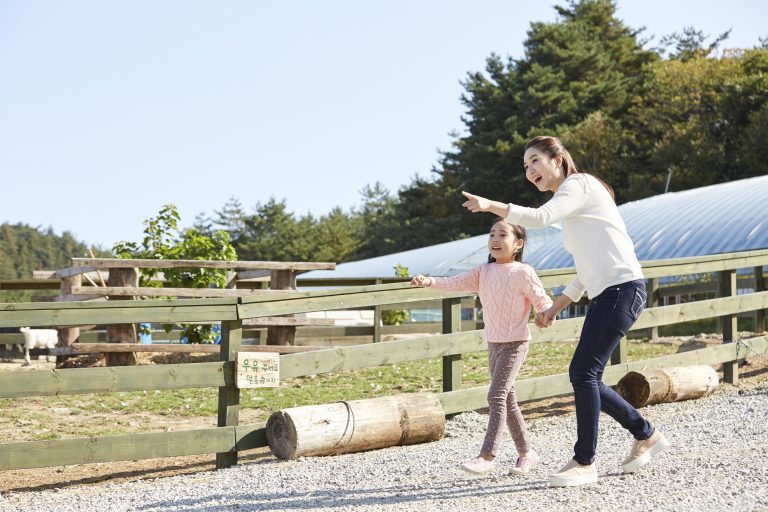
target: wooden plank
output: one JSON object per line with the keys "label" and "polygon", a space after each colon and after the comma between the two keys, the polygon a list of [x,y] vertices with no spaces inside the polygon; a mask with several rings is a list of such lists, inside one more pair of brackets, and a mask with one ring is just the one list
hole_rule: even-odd
{"label": "wooden plank", "polygon": [[727,315],[756,310],[768,306],[768,291],[764,292],[745,294],[722,298],[711,299],[689,303],[645,309],[632,329],[638,329],[684,322]]}
{"label": "wooden plank", "polygon": [[246,326],[328,326],[333,326],[335,322],[334,319],[318,318],[286,317],[263,317],[261,318],[253,318],[243,320],[243,325]]}
{"label": "wooden plank", "polygon": [[0,281],[0,290],[46,290],[44,289],[57,290],[60,288],[60,279],[53,279],[42,281],[23,279],[8,279]]}
{"label": "wooden plank", "polygon": [[136,308],[148,308],[161,306],[165,307],[204,306],[211,306],[234,305],[238,304],[238,298],[204,298],[200,299],[182,299],[170,300],[162,299],[135,301],[133,300],[121,300],[104,301],[96,303],[88,302],[64,303],[60,302],[54,303],[21,302],[19,303],[0,303],[0,312],[7,311],[36,310],[91,309],[98,309],[113,308],[117,309]]}
{"label": "wooden plank", "polygon": [[89,273],[95,271],[96,267],[77,266],[55,271],[53,276],[61,279],[82,275],[80,274]]}
{"label": "wooden plank", "polygon": [[211,260],[181,260],[133,259],[107,258],[72,258],[73,267],[91,267],[95,269],[126,268],[196,268],[238,270],[296,270],[300,271],[317,270],[334,270],[337,265],[333,262],[285,262],[263,261],[233,261]]}
{"label": "wooden plank", "polygon": [[261,270],[248,270],[240,271],[236,273],[236,281],[245,280],[262,280],[271,276],[271,270],[267,269]]}
{"label": "wooden plank", "polygon": [[[273,302],[254,303],[250,298],[242,299],[243,303],[238,306],[238,313],[241,318],[246,318],[292,314],[316,311],[323,311],[382,305],[394,302],[408,302],[424,300],[431,293],[422,288],[410,288],[406,289],[372,291],[350,294],[332,294],[302,298],[296,298]],[[446,296],[462,297],[466,294],[451,294]],[[379,285],[384,288],[391,285]],[[441,298],[447,298],[444,293]]]}
{"label": "wooden plank", "polygon": [[[768,352],[768,337],[764,336],[747,340],[750,349],[734,344],[717,345],[701,349],[640,361],[608,366],[603,374],[603,382],[607,385],[615,385],[627,373],[644,369],[699,364],[715,365],[744,356],[747,352],[751,354]],[[517,381],[516,390],[518,401],[523,402],[573,393],[567,372],[566,373]],[[481,386],[438,394],[446,414],[453,414],[487,407],[487,393],[490,386]]]}
{"label": "wooden plank", "polygon": [[[162,344],[154,343],[150,344],[128,343],[75,343],[70,347],[49,349],[48,354],[53,355],[63,355],[116,352],[176,353],[220,353],[220,345],[208,344]],[[288,346],[242,345],[240,352],[264,352],[289,353],[299,353],[328,348],[324,346]]]}
{"label": "wooden plank", "polygon": [[146,287],[132,287],[128,286],[118,287],[109,286],[105,287],[78,286],[72,288],[72,295],[105,296],[125,296],[148,297],[196,297],[201,298],[214,297],[232,297],[251,296],[251,295],[280,293],[280,290],[240,289],[200,288],[168,288]]}
{"label": "wooden plank", "polygon": [[[0,398],[9,398],[31,396],[44,396],[127,391],[160,390],[213,387],[224,386],[226,372],[232,373],[220,361],[209,363],[190,363],[171,365],[154,365],[123,367],[110,367],[40,370],[17,372],[0,372]],[[234,378],[229,374],[228,379]]]}
{"label": "wooden plank", "polygon": [[482,331],[472,331],[452,334],[432,336],[373,344],[356,345],[347,347],[337,347],[298,354],[285,355],[281,357],[281,379],[346,370],[372,367],[388,364],[449,355],[481,351],[486,349],[486,345],[482,338]]}
{"label": "wooden plank", "polygon": [[[246,305],[287,300],[332,297],[342,295],[352,295],[373,292],[388,292],[400,290],[421,290],[423,295],[420,300],[426,301],[431,300],[441,300],[447,297],[466,297],[472,295],[465,293],[447,293],[435,291],[428,288],[422,288],[414,289],[407,283],[396,283],[376,285],[356,286],[323,290],[315,290],[288,292],[278,297],[266,296],[245,297],[240,299],[240,303]],[[397,304],[395,297],[389,304]],[[419,302],[409,299],[407,303]]]}
{"label": "wooden plank", "polygon": [[4,470],[28,469],[66,465],[82,464],[196,455],[233,450],[247,450],[267,446],[264,423],[231,427],[219,427],[172,432],[131,434],[123,435],[0,444],[0,467]]}
{"label": "wooden plank", "polygon": [[[175,307],[169,306],[141,307],[135,308],[127,307],[123,308],[115,307],[108,302],[81,303],[81,304],[95,307],[58,309],[46,308],[14,310],[11,304],[11,309],[0,309],[0,327],[10,327],[29,326],[33,327],[48,326],[62,326],[92,324],[110,324],[150,322],[156,323],[215,322],[223,320],[237,320],[237,312],[236,307],[228,305],[214,306],[193,306]],[[142,301],[119,301],[123,303],[140,302]],[[101,304],[110,307],[99,307]],[[43,306],[50,305],[46,302]]]}
{"label": "wooden plank", "polygon": [[42,441],[0,444],[0,467],[4,470],[37,468],[67,465],[192,455],[230,451],[235,449],[235,427],[223,427],[172,432],[150,433]]}

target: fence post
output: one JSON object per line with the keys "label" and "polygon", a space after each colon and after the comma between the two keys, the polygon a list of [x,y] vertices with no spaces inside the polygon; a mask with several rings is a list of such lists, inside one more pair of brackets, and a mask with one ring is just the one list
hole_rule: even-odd
{"label": "fence post", "polygon": [[[660,303],[659,294],[659,278],[648,279],[647,298],[647,307],[651,308],[658,307]],[[657,325],[649,329],[649,337],[650,341],[657,341],[659,336],[659,329]]]}
{"label": "fence post", "polygon": [[[754,268],[755,284],[755,292],[760,292],[765,291],[765,282],[763,268],[764,267],[760,266]],[[764,322],[766,309],[760,309],[755,311],[755,334],[763,334],[765,331]]]}
{"label": "fence post", "polygon": [[[377,343],[381,342],[382,320],[382,312],[383,310],[381,305],[376,305],[378,306],[374,306],[373,323],[373,343]],[[376,285],[382,284],[382,279],[376,279],[375,282]]]}
{"label": "fence post", "polygon": [[610,357],[610,364],[613,365],[625,363],[627,360],[627,339],[625,335],[620,341],[616,348],[614,350]]}
{"label": "fence post", "polygon": [[[296,326],[273,326],[267,328],[267,345],[295,345]],[[275,290],[296,290],[296,270],[274,270],[271,272],[270,289]]]}
{"label": "fence post", "polygon": [[[736,295],[737,289],[736,274],[735,270],[725,270],[719,272],[719,296],[724,297]],[[734,342],[738,334],[737,327],[737,315],[725,315],[719,317],[723,338],[723,343],[729,343]],[[738,360],[723,362],[723,369],[724,381],[729,383],[734,384],[738,381]]]}
{"label": "fence post", "polygon": [[[65,327],[63,328],[58,328],[58,338],[57,347],[69,347],[80,337],[80,327]],[[71,276],[61,278],[60,291],[60,297],[64,300],[73,300],[71,293],[73,287],[82,285],[82,273]],[[69,356],[64,355],[56,356],[56,368],[61,368]]]}
{"label": "fence post", "polygon": [[[137,287],[139,282],[139,277],[140,271],[138,267],[132,268],[113,268],[109,269],[109,275],[107,281],[107,285],[113,287]],[[106,327],[108,343],[137,343],[137,333],[136,324],[111,324]],[[106,366],[132,366],[136,365],[136,355],[132,352],[112,352],[105,354],[105,362]],[[110,296],[110,300],[136,300],[135,296]]]}
{"label": "fence post", "polygon": [[[221,326],[220,361],[225,361],[225,376],[229,375],[231,379],[225,379],[225,386],[219,388],[218,415],[217,427],[237,426],[239,422],[239,411],[240,393],[235,384],[235,364],[237,353],[241,349],[242,331],[242,320],[222,321]],[[220,469],[232,466],[237,464],[238,453],[233,445],[233,451],[216,453],[216,468]]]}
{"label": "fence post", "polygon": [[[443,356],[443,392],[453,391],[461,388],[461,373],[462,369],[461,354],[455,354],[453,355]],[[446,298],[442,300],[442,317],[443,333],[447,334],[461,331],[461,298]]]}

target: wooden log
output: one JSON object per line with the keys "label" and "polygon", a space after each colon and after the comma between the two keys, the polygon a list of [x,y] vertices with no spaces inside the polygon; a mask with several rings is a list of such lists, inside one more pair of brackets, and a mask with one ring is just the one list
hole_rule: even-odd
{"label": "wooden log", "polygon": [[617,392],[635,407],[641,407],[647,405],[680,401],[707,396],[715,390],[719,382],[717,372],[709,365],[694,365],[692,366],[651,369],[628,372],[617,384]]}
{"label": "wooden log", "polygon": [[290,408],[273,413],[267,421],[266,432],[267,442],[274,456],[286,460],[307,456],[332,455],[363,451],[399,445],[406,445],[434,441],[442,437],[445,426],[445,413],[436,395],[429,393],[416,393],[329,404]]}

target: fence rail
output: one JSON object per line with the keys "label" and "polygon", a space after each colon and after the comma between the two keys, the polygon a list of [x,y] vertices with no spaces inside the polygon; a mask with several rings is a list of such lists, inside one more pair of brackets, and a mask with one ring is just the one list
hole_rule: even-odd
{"label": "fence rail", "polygon": [[[97,462],[216,453],[217,468],[236,464],[238,451],[267,445],[263,425],[239,425],[239,392],[234,383],[234,356],[242,348],[243,324],[246,319],[329,310],[420,303],[426,300],[442,300],[443,307],[442,334],[376,344],[368,344],[281,355],[281,379],[331,372],[337,372],[429,358],[443,357],[443,392],[438,394],[447,414],[485,407],[486,386],[461,389],[461,354],[485,350],[480,330],[461,332],[460,309],[463,294],[446,295],[427,289],[411,289],[406,282],[375,285],[358,285],[341,289],[285,292],[280,295],[214,299],[0,304],[0,327],[90,325],[95,324],[155,322],[222,322],[222,338],[219,362],[172,365],[69,369],[20,372],[0,372],[0,398],[11,398],[109,392],[217,387],[219,391],[218,427],[180,432],[153,433],[0,444],[0,469],[17,469]],[[691,303],[647,308],[633,328],[649,328],[707,318],[720,318],[725,344],[649,360],[626,363],[620,350],[604,373],[604,382],[613,384],[629,371],[640,368],[687,364],[723,364],[726,380],[734,383],[738,376],[737,360],[746,356],[748,348],[736,338],[735,314],[768,309],[768,293],[762,289],[762,276],[753,293],[736,295],[734,270],[741,268],[761,268],[768,263],[768,250],[711,257],[682,259],[649,264],[644,269],[649,278],[704,272],[719,272],[721,297]],[[566,373],[518,381],[518,399],[524,401],[569,393],[571,389]],[[560,320],[550,329],[531,328],[535,343],[578,336],[583,318]],[[573,275],[569,270],[542,272],[542,280],[547,287],[561,286]],[[766,335],[749,339],[749,350],[759,354],[768,351]]]}

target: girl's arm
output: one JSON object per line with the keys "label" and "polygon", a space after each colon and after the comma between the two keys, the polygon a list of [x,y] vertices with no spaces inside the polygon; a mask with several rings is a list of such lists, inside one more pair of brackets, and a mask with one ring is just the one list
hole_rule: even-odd
{"label": "girl's arm", "polygon": [[443,291],[458,291],[463,292],[478,293],[479,289],[479,285],[480,267],[478,266],[455,276],[445,277],[427,277],[420,275],[414,277],[411,281],[411,286],[424,287],[431,287]]}
{"label": "girl's arm", "polygon": [[547,293],[540,279],[532,267],[526,267],[526,276],[529,285],[525,293],[527,297],[531,302],[536,312],[540,313],[550,308],[553,304],[552,300]]}

